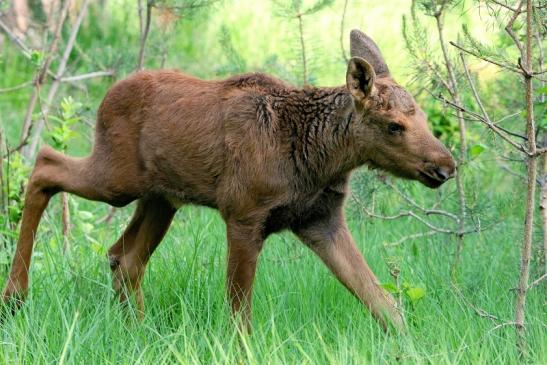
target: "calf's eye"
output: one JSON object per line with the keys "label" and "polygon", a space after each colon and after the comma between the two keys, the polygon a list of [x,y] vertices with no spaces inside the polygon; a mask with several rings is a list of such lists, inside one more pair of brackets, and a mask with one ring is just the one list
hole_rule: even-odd
{"label": "calf's eye", "polygon": [[387,129],[389,134],[394,135],[402,133],[404,129],[404,127],[399,124],[395,123],[389,123]]}

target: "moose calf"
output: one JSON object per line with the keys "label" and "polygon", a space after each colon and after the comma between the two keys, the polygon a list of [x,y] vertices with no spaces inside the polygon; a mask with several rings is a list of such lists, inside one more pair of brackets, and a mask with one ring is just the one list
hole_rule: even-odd
{"label": "moose calf", "polygon": [[164,236],[178,208],[184,204],[198,204],[218,209],[226,223],[228,244],[227,289],[233,311],[241,314],[244,323],[250,324],[251,293],[258,257],[266,236],[289,228],[320,257],[337,278],[365,305],[385,328],[391,323],[398,327],[404,326],[392,297],[382,289],[354,243],[345,221],[343,209],[351,171],[362,165],[378,167],[400,177],[417,180],[429,187],[436,188],[454,175],[455,163],[450,153],[429,131],[424,113],[409,94],[393,80],[376,44],[362,32],[353,29],[350,36],[352,57],[347,66],[346,85],[332,88],[295,88],[275,78],[259,73],[244,74],[219,81],[205,81],[173,71],[141,71],[116,84],[109,90],[98,111],[93,153],[87,158],[70,158],[46,146],[40,152],[28,184],[20,234],[3,298],[4,303],[21,304],[28,288],[28,274],[36,231],[43,212],[52,196],[62,191],[119,207],[138,199],[137,208],[126,230],[108,252],[115,288],[124,302],[128,293],[134,294],[140,314],[144,309],[141,282],[148,260]]}

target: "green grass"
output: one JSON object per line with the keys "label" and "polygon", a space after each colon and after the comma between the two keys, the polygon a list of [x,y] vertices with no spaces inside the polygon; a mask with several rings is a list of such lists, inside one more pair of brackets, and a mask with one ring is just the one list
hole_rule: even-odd
{"label": "green grass", "polygon": [[[45,217],[37,239],[38,243],[31,271],[31,288],[27,302],[16,316],[8,319],[1,329],[0,363],[110,363],[115,364],[152,363],[227,363],[280,364],[299,363],[358,364],[399,363],[468,364],[517,363],[514,328],[508,325],[494,330],[497,323],[478,316],[469,303],[499,317],[504,322],[512,319],[514,294],[510,291],[517,279],[519,229],[508,229],[518,215],[501,206],[496,207],[499,213],[507,215],[505,223],[496,225],[486,232],[468,236],[462,264],[460,283],[465,300],[450,286],[449,271],[454,242],[446,236],[435,236],[386,251],[381,243],[408,232],[419,231],[423,228],[413,221],[378,221],[362,220],[357,213],[351,213],[350,227],[362,251],[382,282],[390,281],[386,261],[397,256],[403,280],[427,288],[426,296],[413,307],[407,302],[405,306],[409,328],[407,336],[386,335],[358,302],[332,276],[317,258],[290,234],[286,233],[269,238],[260,260],[254,295],[254,331],[251,337],[239,335],[231,321],[224,293],[225,267],[225,227],[217,213],[206,208],[187,207],[180,210],[168,235],[151,260],[144,281],[146,316],[142,323],[137,321],[130,308],[128,312],[121,309],[110,286],[110,277],[105,251],[123,229],[131,208],[119,211],[111,225],[95,226],[92,232],[84,233],[86,227],[76,225],[71,238],[73,248],[63,256],[58,203],[54,202]],[[545,328],[544,286],[529,292],[527,307],[527,330],[531,363],[545,364],[547,339]],[[105,211],[103,207],[74,199],[80,211],[85,208],[97,217]],[[3,267],[2,281],[6,276],[7,266]],[[416,188],[426,196],[426,188]]]}

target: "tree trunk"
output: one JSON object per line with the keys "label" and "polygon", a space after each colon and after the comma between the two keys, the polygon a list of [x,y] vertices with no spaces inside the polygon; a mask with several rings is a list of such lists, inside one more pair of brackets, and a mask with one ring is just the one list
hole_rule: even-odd
{"label": "tree trunk", "polygon": [[529,276],[533,234],[536,181],[537,174],[535,129],[533,105],[533,86],[531,74],[532,68],[532,0],[527,0],[526,25],[526,52],[524,65],[525,69],[525,82],[526,90],[525,94],[526,104],[526,129],[528,141],[527,152],[531,154],[527,161],[527,192],[524,235],[521,251],[520,273],[519,278],[515,310],[515,325],[517,336],[517,346],[521,359],[525,358],[527,354],[527,348],[525,332],[525,307]]}

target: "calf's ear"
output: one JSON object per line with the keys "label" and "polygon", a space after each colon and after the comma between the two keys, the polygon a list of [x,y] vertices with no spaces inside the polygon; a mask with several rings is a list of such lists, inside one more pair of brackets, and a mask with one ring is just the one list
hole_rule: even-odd
{"label": "calf's ear", "polygon": [[350,53],[352,57],[360,57],[368,61],[373,67],[378,77],[387,76],[390,74],[389,69],[376,43],[364,33],[357,29],[353,29],[350,34]]}
{"label": "calf's ear", "polygon": [[365,104],[365,99],[369,97],[373,93],[374,87],[374,82],[376,75],[372,66],[365,60],[359,57],[352,57],[349,61],[346,76],[346,83],[348,90],[354,99],[355,102],[361,105]]}

